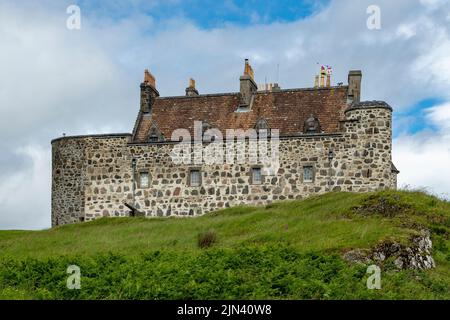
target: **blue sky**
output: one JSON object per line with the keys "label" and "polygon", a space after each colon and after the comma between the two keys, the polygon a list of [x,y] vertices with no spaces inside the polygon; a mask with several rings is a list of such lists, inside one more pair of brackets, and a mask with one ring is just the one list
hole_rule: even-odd
{"label": "blue sky", "polygon": [[296,21],[309,16],[317,12],[327,4],[329,0],[285,0],[281,1],[259,0],[227,0],[223,1],[203,0],[189,0],[179,1],[175,0],[163,1],[133,1],[132,4],[125,2],[111,1],[97,1],[85,0],[76,2],[82,7],[89,8],[98,15],[116,19],[124,19],[137,13],[152,17],[158,23],[164,23],[168,20],[175,19],[186,19],[193,22],[199,27],[206,29],[219,28],[229,25],[246,26],[256,24],[268,24],[276,22],[282,23]]}
{"label": "blue sky", "polygon": [[393,134],[394,138],[395,138],[402,134],[416,134],[420,132],[427,131],[434,131],[438,130],[435,124],[427,119],[427,114],[428,110],[434,106],[442,104],[445,100],[441,97],[432,97],[425,99],[421,100],[416,103],[409,106],[403,111],[396,111],[394,114],[394,127]]}

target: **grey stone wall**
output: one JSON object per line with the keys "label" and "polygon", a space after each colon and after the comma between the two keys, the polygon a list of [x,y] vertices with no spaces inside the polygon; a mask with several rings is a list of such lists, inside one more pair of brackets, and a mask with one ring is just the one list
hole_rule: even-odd
{"label": "grey stone wall", "polygon": [[[97,155],[106,155],[111,148],[108,144],[122,147],[126,153],[126,145],[132,135],[126,134],[127,135],[85,136],[71,137],[55,139],[52,143],[52,226],[85,221],[87,217],[85,205],[91,191],[85,188],[92,183],[86,180],[89,174],[89,179],[93,179],[93,175],[89,173],[96,167],[98,162],[102,164],[105,161],[106,165],[111,164],[113,160],[98,160]],[[101,175],[100,178],[105,178],[107,175]]]}
{"label": "grey stone wall", "polygon": [[85,156],[84,152],[85,146],[85,139],[60,139],[62,140],[52,142],[52,202],[51,206],[52,210],[52,226],[77,222],[84,216],[84,187],[85,165]]}
{"label": "grey stone wall", "polygon": [[[137,207],[148,216],[197,215],[219,209],[242,204],[261,205],[285,199],[298,199],[314,194],[336,191],[364,192],[387,188],[395,188],[395,179],[391,170],[391,133],[392,111],[387,107],[370,105],[348,110],[346,114],[347,120],[342,122],[342,132],[336,134],[303,136],[280,139],[280,167],[275,176],[264,176],[262,185],[252,185],[250,164],[192,165],[176,165],[170,156],[174,143],[140,144],[129,144],[130,136],[100,136],[64,138],[53,141],[52,224],[57,225],[106,216],[127,216],[128,210],[123,202],[133,203],[133,177],[131,161],[134,157],[137,161],[135,180],[139,180],[139,173],[144,171],[150,173],[150,187],[142,188],[137,184],[134,201]],[[189,172],[193,167],[201,169],[202,185],[197,187],[189,186],[188,180]],[[303,182],[303,166],[313,166],[315,174],[313,182]],[[334,153],[333,161],[329,162],[328,155],[330,148]]]}

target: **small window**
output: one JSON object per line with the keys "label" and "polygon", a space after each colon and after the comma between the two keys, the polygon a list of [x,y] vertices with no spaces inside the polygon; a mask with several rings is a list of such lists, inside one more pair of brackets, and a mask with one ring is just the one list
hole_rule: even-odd
{"label": "small window", "polygon": [[206,131],[212,128],[212,127],[208,122],[204,121],[202,121],[202,134],[204,135]]}
{"label": "small window", "polygon": [[150,129],[148,137],[148,141],[152,143],[163,141],[164,141],[164,137],[156,125],[157,124],[153,124]]}
{"label": "small window", "polygon": [[153,135],[149,137],[149,142],[158,142],[158,136],[154,135]]}
{"label": "small window", "polygon": [[194,169],[190,171],[190,186],[200,186],[201,184],[201,175],[200,170],[196,169],[194,171]]}
{"label": "small window", "polygon": [[150,183],[149,174],[148,172],[141,172],[139,176],[140,176],[139,183],[139,187],[142,188],[148,188]]}
{"label": "small window", "polygon": [[313,166],[306,166],[304,167],[303,168],[303,182],[313,182],[314,178],[314,170]]}
{"label": "small window", "polygon": [[305,121],[304,126],[304,132],[305,134],[309,134],[320,133],[321,131],[321,126],[319,121],[315,116],[311,114],[309,118]]}
{"label": "small window", "polygon": [[261,168],[257,167],[253,167],[255,168],[252,168],[252,184],[260,184],[262,183],[262,179]]}
{"label": "small window", "polygon": [[270,130],[268,124],[266,120],[261,118],[261,119],[258,120],[254,127],[254,128],[257,132],[257,136],[259,137],[260,135],[263,136],[270,136]]}

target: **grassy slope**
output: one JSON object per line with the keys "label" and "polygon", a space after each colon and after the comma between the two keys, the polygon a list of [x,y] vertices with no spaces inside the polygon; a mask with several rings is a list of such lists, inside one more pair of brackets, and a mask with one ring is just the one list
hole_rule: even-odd
{"label": "grassy slope", "polygon": [[[449,242],[448,237],[450,213],[450,204],[419,192],[389,192],[370,194],[333,193],[299,201],[277,203],[264,207],[237,207],[196,218],[164,218],[146,219],[110,218],[82,224],[65,226],[46,231],[1,231],[0,237],[0,298],[265,298],[449,298],[450,281]],[[392,272],[386,265],[382,290],[375,292],[365,289],[365,267],[348,265],[340,258],[343,251],[354,248],[370,248],[381,240],[392,239],[406,243],[412,233],[417,232],[418,226],[430,227],[435,247],[434,255],[438,266],[435,270]],[[65,267],[72,263],[82,266],[84,289],[75,292],[65,289]],[[217,241],[212,248],[205,250],[197,247],[197,234],[212,229],[217,233]],[[359,211],[353,209],[361,205],[365,208]]]}

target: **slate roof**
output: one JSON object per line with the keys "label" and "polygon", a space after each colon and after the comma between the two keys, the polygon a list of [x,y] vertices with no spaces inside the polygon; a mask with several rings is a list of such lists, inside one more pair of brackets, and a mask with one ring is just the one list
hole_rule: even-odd
{"label": "slate roof", "polygon": [[280,136],[289,136],[302,134],[305,121],[312,115],[318,118],[323,133],[338,133],[340,129],[340,120],[344,119],[344,113],[347,108],[348,85],[347,86],[330,87],[299,89],[292,89],[276,91],[263,91],[255,93],[253,103],[247,112],[237,112],[240,101],[240,93],[213,94],[194,96],[166,97],[157,97],[152,107],[151,113],[139,113],[133,134],[133,142],[147,142],[151,128],[156,125],[166,140],[170,140],[172,133],[175,129],[182,128],[188,129],[193,134],[194,121],[205,121],[214,128],[221,130],[225,134],[225,129],[245,129],[254,128],[257,121],[262,118],[266,121],[270,129],[280,129]]}

